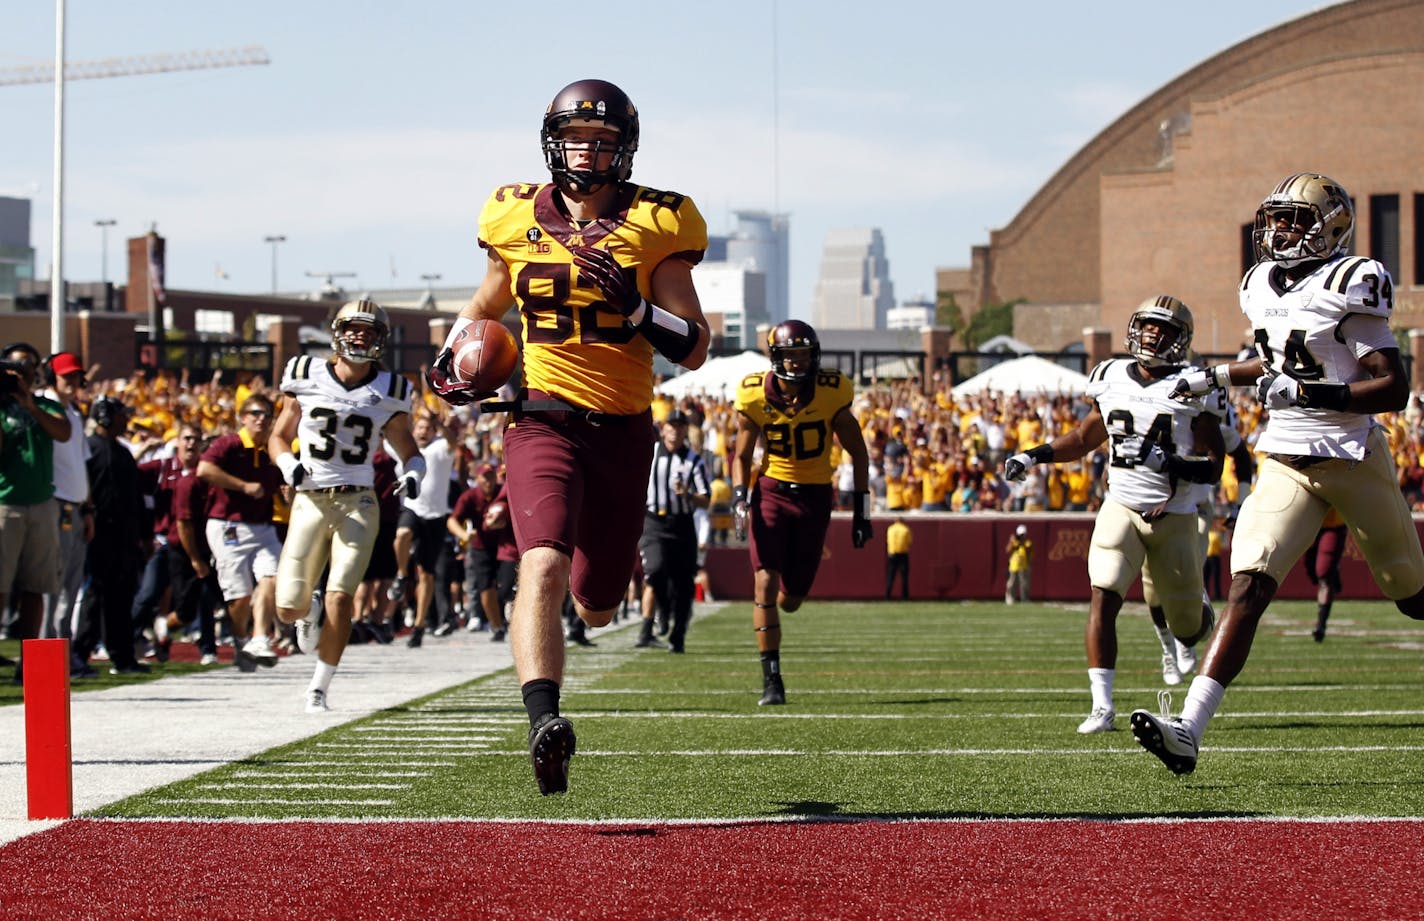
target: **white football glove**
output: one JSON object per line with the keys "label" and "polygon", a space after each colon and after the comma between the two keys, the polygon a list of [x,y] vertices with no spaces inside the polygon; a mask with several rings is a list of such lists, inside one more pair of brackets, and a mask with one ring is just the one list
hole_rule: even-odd
{"label": "white football glove", "polygon": [[1157,442],[1144,442],[1143,436],[1128,436],[1113,446],[1113,457],[1121,467],[1142,467],[1154,472],[1161,472],[1167,467],[1168,455]]}
{"label": "white football glove", "polygon": [[421,475],[413,471],[408,471],[399,477],[394,491],[394,495],[414,500],[419,496],[421,487]]}
{"label": "white football glove", "polygon": [[1196,368],[1190,368],[1182,373],[1175,384],[1171,396],[1179,400],[1189,400],[1203,395],[1210,391],[1216,384],[1215,378],[1211,370]]}
{"label": "white football glove", "polygon": [[423,457],[418,453],[405,461],[399,474],[394,492],[396,496],[414,500],[419,496],[421,489],[421,482],[426,471],[427,466]]}
{"label": "white football glove", "polygon": [[734,490],[733,512],[734,520],[734,536],[739,541],[746,541],[749,507],[746,486],[736,486]]}
{"label": "white football glove", "polygon": [[1128,436],[1114,443],[1112,447],[1113,460],[1120,466],[1134,467],[1139,465],[1144,451],[1143,440],[1141,436]]}
{"label": "white football glove", "polygon": [[1140,458],[1139,464],[1144,467],[1154,472],[1162,472],[1166,468],[1168,461],[1168,456],[1161,446],[1154,441],[1147,445],[1146,453]]}
{"label": "white football glove", "polygon": [[1275,410],[1302,405],[1300,385],[1296,379],[1268,368],[1257,380],[1257,400],[1269,409]]}
{"label": "white football glove", "polygon": [[1024,479],[1029,468],[1038,463],[1028,452],[1021,452],[1010,457],[1005,461],[1004,473],[1005,479],[1011,482],[1016,482]]}
{"label": "white football glove", "polygon": [[305,479],[306,471],[295,454],[288,452],[277,458],[276,464],[288,484],[295,488]]}

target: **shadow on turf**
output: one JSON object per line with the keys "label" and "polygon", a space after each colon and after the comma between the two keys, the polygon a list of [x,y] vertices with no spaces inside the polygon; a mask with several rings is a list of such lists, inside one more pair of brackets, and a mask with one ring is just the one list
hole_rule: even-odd
{"label": "shadow on turf", "polygon": [[1258,818],[1268,815],[1262,812],[1235,810],[1207,810],[1164,812],[1075,813],[1071,812],[1038,813],[1034,812],[1005,813],[955,811],[935,811],[888,813],[860,813],[843,811],[843,804],[820,801],[775,802],[775,814],[810,821],[870,822],[926,820],[1042,820],[1129,821],[1149,819],[1223,819]]}

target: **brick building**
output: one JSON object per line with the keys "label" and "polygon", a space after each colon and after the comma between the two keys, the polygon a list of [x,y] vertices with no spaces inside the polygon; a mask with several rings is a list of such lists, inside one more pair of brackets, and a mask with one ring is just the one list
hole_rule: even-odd
{"label": "brick building", "polygon": [[1007,226],[991,233],[988,245],[973,248],[969,268],[940,270],[941,291],[953,291],[968,309],[1023,298],[1015,310],[1014,335],[1041,350],[1054,351],[1083,340],[1085,326],[1112,330],[1117,347],[1131,310],[1149,295],[1172,292],[1193,308],[1197,349],[1208,354],[1233,353],[1247,340],[1235,290],[1249,259],[1249,230],[1258,204],[1281,178],[1296,171],[1320,171],[1341,182],[1356,200],[1355,251],[1381,259],[1395,276],[1395,326],[1424,328],[1424,119],[1418,88],[1424,85],[1424,0],[1353,0],[1295,19],[1223,51],[1154,92],[1097,135],[1060,168]]}

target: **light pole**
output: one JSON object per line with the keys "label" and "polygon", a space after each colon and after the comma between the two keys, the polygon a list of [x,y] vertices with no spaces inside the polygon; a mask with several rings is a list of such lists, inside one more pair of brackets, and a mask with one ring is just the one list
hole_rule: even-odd
{"label": "light pole", "polygon": [[431,293],[433,282],[442,278],[442,274],[423,274],[419,277],[427,283],[427,293]]}
{"label": "light pole", "polygon": [[107,266],[107,241],[109,228],[116,225],[116,219],[96,219],[93,224],[101,229],[101,282],[106,285],[108,281]]}
{"label": "light pole", "polygon": [[277,258],[277,250],[278,244],[285,242],[287,238],[283,235],[269,235],[264,237],[264,241],[272,246],[271,273],[271,291],[274,296],[277,292],[278,265]]}

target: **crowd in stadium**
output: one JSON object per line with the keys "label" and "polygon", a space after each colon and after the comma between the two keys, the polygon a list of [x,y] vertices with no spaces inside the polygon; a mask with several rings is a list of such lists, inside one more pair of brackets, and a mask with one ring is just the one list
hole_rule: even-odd
{"label": "crowd in stadium", "polygon": [[[859,389],[854,407],[870,452],[871,485],[877,513],[1093,511],[1101,504],[1106,453],[1101,449],[1078,463],[1035,467],[1022,482],[1008,483],[1002,475],[1003,460],[1021,447],[1043,443],[1072,428],[1087,410],[1088,402],[1069,395],[983,393],[954,397],[947,376],[936,375],[925,388],[915,380],[881,382]],[[141,464],[174,454],[184,424],[196,426],[207,442],[239,429],[238,411],[254,394],[278,397],[263,375],[240,371],[232,381],[222,371],[201,382],[190,380],[187,372],[136,373],[126,378],[106,377],[95,367],[79,395],[84,414],[102,397],[120,401],[132,411],[121,441]],[[654,418],[661,419],[676,406],[690,417],[689,442],[705,456],[713,482],[710,541],[721,544],[731,539],[728,478],[736,430],[736,414],[729,399],[697,394],[677,402],[660,395],[653,402]],[[478,415],[463,407],[449,407],[427,388],[420,389],[415,403],[449,427],[459,446],[450,488],[451,508],[484,467],[493,468],[502,481],[502,415]],[[1416,394],[1405,412],[1380,416],[1393,448],[1402,490],[1413,509],[1424,512],[1424,469],[1419,456],[1424,437],[1424,394]],[[416,613],[414,591],[398,602],[385,600],[392,555],[378,554],[377,573],[360,600],[354,641],[387,641],[405,632]],[[428,615],[429,633],[442,636],[458,628],[488,629],[487,620],[463,588],[462,549],[452,535],[445,550],[449,558]],[[1243,437],[1251,444],[1263,414],[1248,388],[1236,388],[1233,395]],[[1217,501],[1224,518],[1241,498],[1231,464],[1226,465]],[[141,653],[162,654],[163,630],[155,638],[150,618],[134,624]],[[851,492],[849,459],[838,457],[840,507],[848,506]],[[384,496],[383,531],[393,535],[400,501]],[[275,517],[279,527],[284,519],[284,503],[278,498]],[[277,637],[278,648],[291,650],[290,638]],[[219,615],[218,636],[225,631]]]}
{"label": "crowd in stadium", "polygon": [[[871,454],[871,476],[877,511],[899,512],[1048,511],[1094,510],[1102,497],[1103,449],[1081,462],[1031,474],[1023,484],[1006,484],[1000,473],[1004,459],[1021,447],[1045,442],[1073,427],[1088,409],[1086,400],[1069,395],[981,393],[962,397],[951,396],[949,379],[937,375],[925,389],[914,379],[881,383],[859,390],[854,407]],[[84,391],[90,400],[107,395],[119,399],[134,409],[126,442],[139,461],[171,454],[181,423],[193,422],[210,438],[237,430],[236,410],[252,392],[277,396],[261,375],[246,373],[235,384],[225,382],[222,371],[205,383],[189,383],[187,372],[97,380]],[[689,441],[706,458],[713,476],[725,479],[738,423],[730,399],[698,394],[676,402],[662,395],[655,398],[652,412],[659,421],[676,405],[690,416]],[[1400,475],[1400,486],[1413,509],[1424,512],[1424,466],[1419,453],[1424,440],[1424,392],[1419,392],[1403,413],[1381,414]],[[503,416],[479,416],[462,407],[451,409],[426,388],[418,398],[430,412],[454,419],[461,433],[461,474],[470,479],[481,464],[501,465]],[[1249,387],[1231,391],[1243,438],[1252,444],[1263,414]],[[1240,501],[1230,463],[1223,474],[1220,500],[1225,503]]]}

